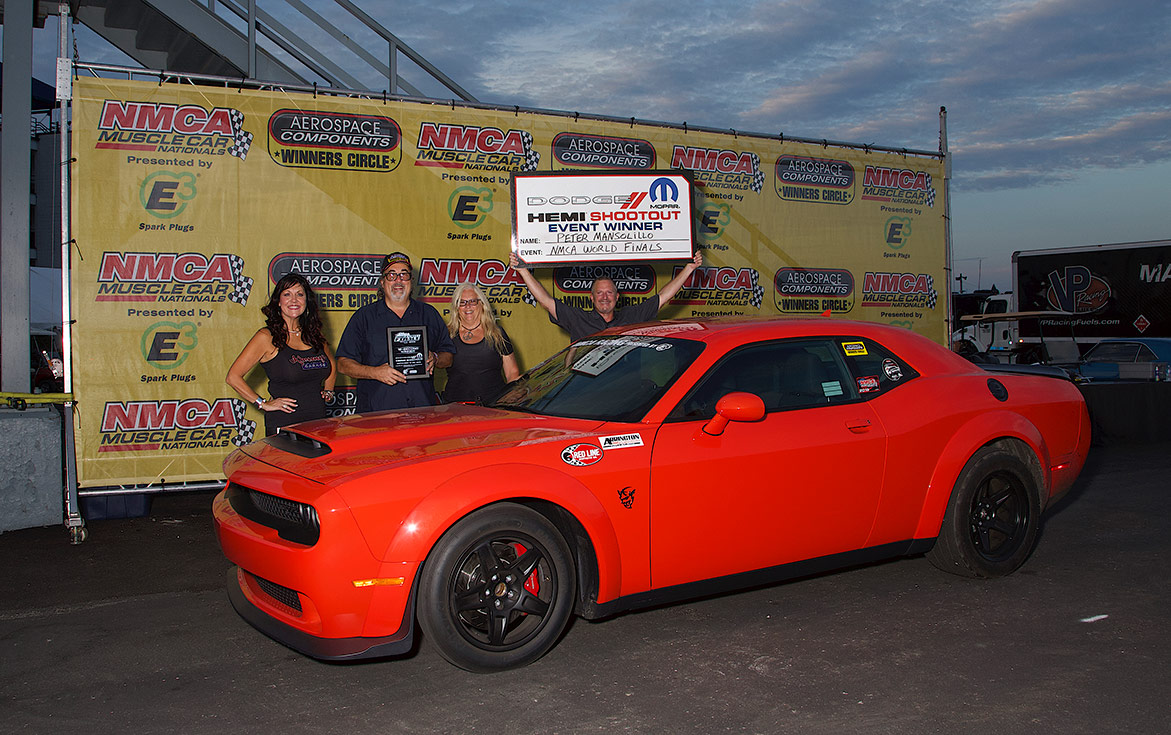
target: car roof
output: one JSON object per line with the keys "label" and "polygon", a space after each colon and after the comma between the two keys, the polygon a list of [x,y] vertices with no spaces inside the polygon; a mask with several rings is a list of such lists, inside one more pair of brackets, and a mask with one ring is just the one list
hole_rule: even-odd
{"label": "car roof", "polygon": [[891,350],[905,359],[912,360],[921,372],[927,369],[951,372],[972,367],[970,363],[932,340],[904,328],[878,323],[823,317],[754,317],[743,316],[691,319],[675,319],[609,328],[600,334],[671,337],[700,341],[724,351],[737,344],[767,340],[815,337],[869,338]]}
{"label": "car roof", "polygon": [[1165,360],[1171,359],[1171,338],[1149,337],[1130,337],[1128,338],[1107,338],[1100,341],[1099,344],[1104,344],[1135,343],[1144,345],[1153,351],[1160,359]]}
{"label": "car roof", "polygon": [[609,328],[602,334],[618,334],[671,337],[711,342],[732,338],[738,339],[748,335],[772,338],[831,335],[869,337],[876,335],[903,335],[912,334],[909,330],[877,323],[822,317],[762,317],[733,316],[721,317],[666,320]]}
{"label": "car roof", "polygon": [[934,341],[905,328],[885,324],[825,317],[717,317],[696,319],[677,319],[615,327],[603,331],[601,335],[653,336],[694,340],[707,344],[709,348],[693,367],[706,371],[725,355],[743,345],[780,339],[823,338],[849,340],[867,338],[882,346],[922,376],[983,373],[982,368]]}

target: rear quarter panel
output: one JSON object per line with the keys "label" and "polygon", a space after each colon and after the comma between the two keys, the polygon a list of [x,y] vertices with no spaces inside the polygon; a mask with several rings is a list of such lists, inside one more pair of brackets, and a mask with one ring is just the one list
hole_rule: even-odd
{"label": "rear quarter panel", "polygon": [[[937,536],[948,498],[964,465],[980,447],[1007,436],[1024,442],[1037,458],[1041,470],[1043,503],[1057,490],[1049,469],[1073,461],[1079,471],[1088,445],[1089,426],[1083,398],[1071,382],[1047,377],[999,374],[994,376],[981,371],[972,373],[923,376],[873,402],[889,438],[888,472],[879,511],[868,545]],[[1008,399],[1002,403],[991,394],[987,381],[997,379],[1008,389]]]}

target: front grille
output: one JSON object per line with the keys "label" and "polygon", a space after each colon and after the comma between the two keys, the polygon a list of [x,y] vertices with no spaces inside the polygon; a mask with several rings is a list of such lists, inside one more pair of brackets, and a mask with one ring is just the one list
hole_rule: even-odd
{"label": "front grille", "polygon": [[300,597],[296,591],[249,573],[250,577],[263,592],[274,601],[286,608],[297,617],[301,617],[302,611]]}
{"label": "front grille", "polygon": [[275,530],[282,539],[312,547],[317,541],[320,534],[320,523],[315,509],[310,505],[250,489],[233,482],[229,482],[224,495],[233,509],[242,517]]}

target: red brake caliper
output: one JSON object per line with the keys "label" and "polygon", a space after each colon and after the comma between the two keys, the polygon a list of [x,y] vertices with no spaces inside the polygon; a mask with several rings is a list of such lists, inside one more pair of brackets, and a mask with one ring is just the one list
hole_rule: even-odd
{"label": "red brake caliper", "polygon": [[[524,584],[524,589],[535,596],[539,593],[539,583],[536,569],[534,569],[527,578]],[[524,546],[518,543],[514,543],[513,545],[518,557],[524,554],[527,550]]]}

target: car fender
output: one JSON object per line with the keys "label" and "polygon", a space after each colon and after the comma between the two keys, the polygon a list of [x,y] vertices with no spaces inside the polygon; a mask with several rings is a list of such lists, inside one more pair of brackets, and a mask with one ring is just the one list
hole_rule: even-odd
{"label": "car fender", "polygon": [[[621,555],[615,531],[609,516],[596,496],[576,478],[541,465],[517,463],[506,463],[486,466],[464,472],[447,479],[424,497],[407,513],[382,558],[422,562],[443,534],[462,518],[482,507],[498,502],[521,498],[543,500],[563,508],[582,525],[592,544],[596,555],[598,572],[598,601],[606,601],[618,596],[621,584]],[[574,539],[566,539],[572,548]]]}
{"label": "car fender", "polygon": [[1036,459],[1041,470],[1042,498],[1047,497],[1050,483],[1049,454],[1043,438],[1036,426],[1022,415],[1008,410],[976,414],[954,433],[941,452],[932,474],[914,537],[920,539],[938,537],[947,504],[959,475],[970,458],[982,447],[994,441],[1005,438],[1015,438],[1026,444]]}

